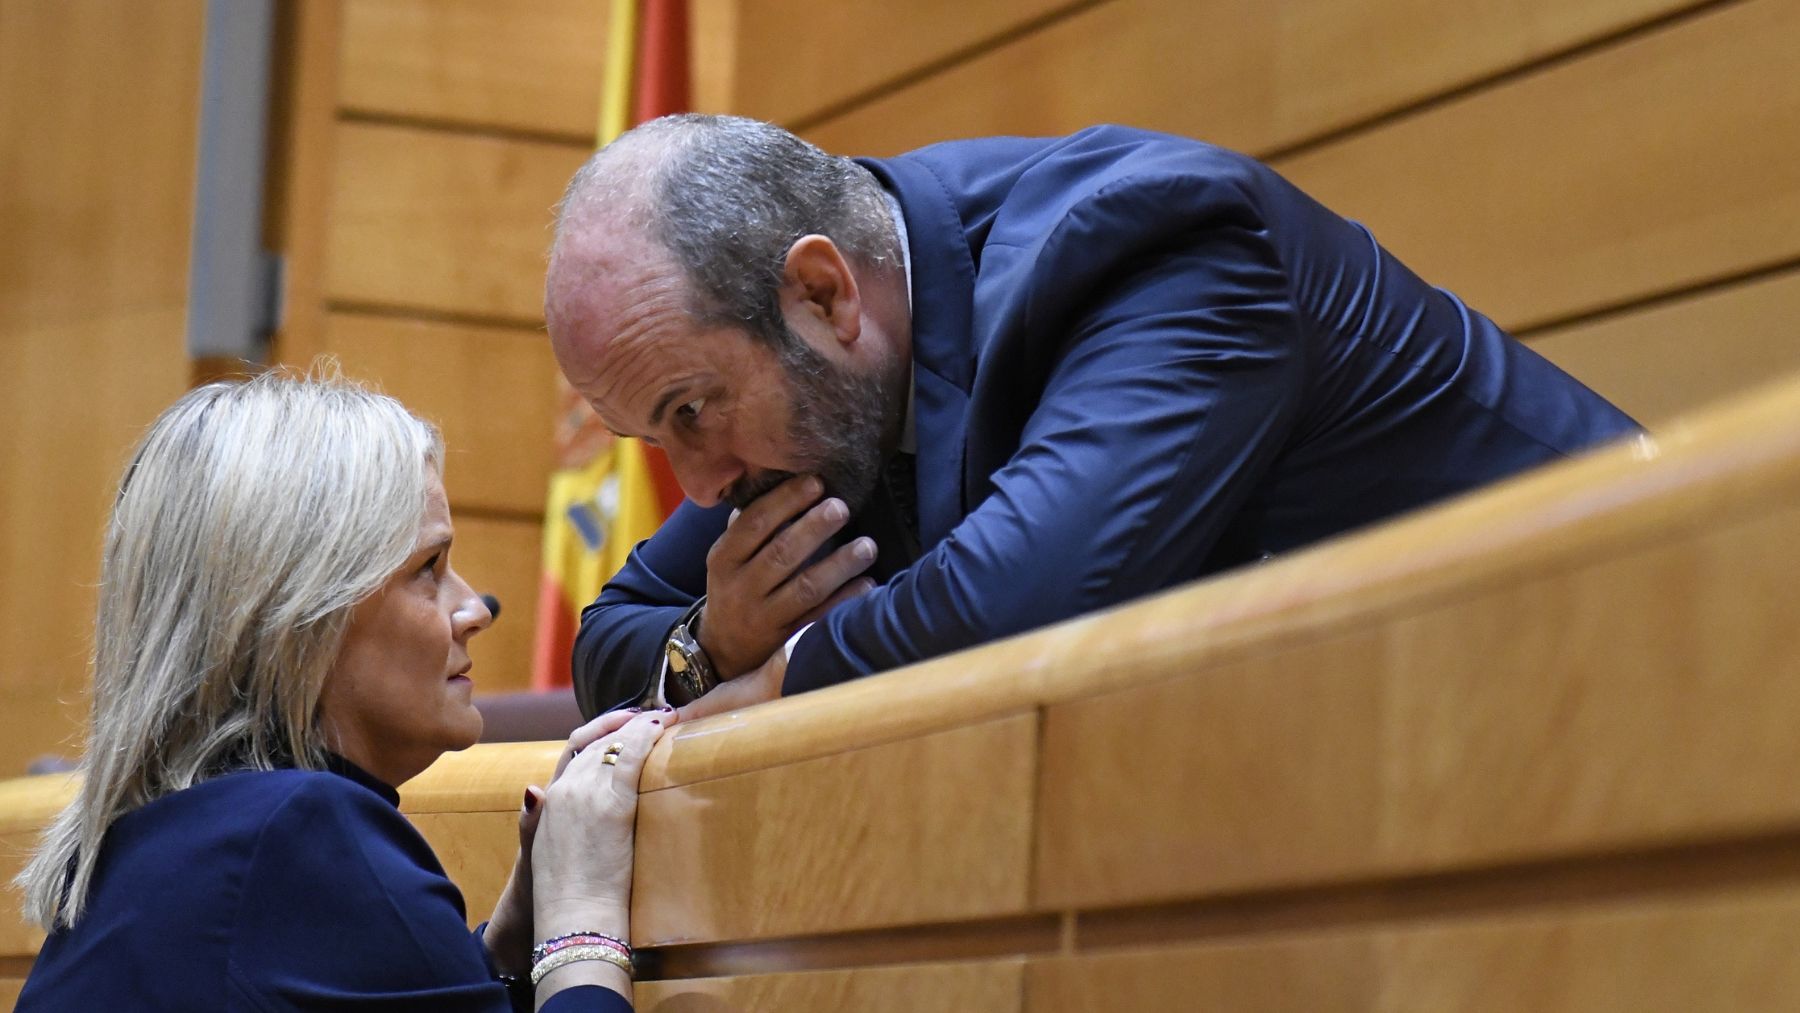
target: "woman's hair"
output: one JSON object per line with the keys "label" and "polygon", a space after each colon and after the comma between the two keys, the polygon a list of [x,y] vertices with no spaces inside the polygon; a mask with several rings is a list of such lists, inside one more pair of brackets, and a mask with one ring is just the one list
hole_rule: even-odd
{"label": "woman's hair", "polygon": [[293,766],[318,769],[325,758],[318,709],[323,684],[340,650],[352,607],[381,587],[414,550],[431,475],[442,469],[442,447],[437,431],[394,400],[341,379],[331,375],[302,378],[272,372],[245,383],[214,383],[187,393],[154,421],[121,480],[105,539],[94,646],[91,718],[77,798],[49,825],[32,860],[16,881],[25,893],[25,915],[48,929],[71,925],[81,915],[104,835],[121,815],[226,771]]}

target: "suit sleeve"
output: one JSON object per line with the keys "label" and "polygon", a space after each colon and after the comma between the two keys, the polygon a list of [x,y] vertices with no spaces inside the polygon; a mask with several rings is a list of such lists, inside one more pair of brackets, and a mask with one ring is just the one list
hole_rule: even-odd
{"label": "suit sleeve", "polygon": [[730,512],[728,505],[705,509],[685,501],[653,536],[635,547],[625,565],[583,612],[571,666],[577,701],[586,718],[642,699],[660,670],[664,643],[683,612],[706,590],[706,553],[723,531]]}
{"label": "suit sleeve", "polygon": [[1024,423],[1017,452],[992,478],[993,490],[947,537],[886,586],[835,609],[801,638],[789,662],[784,693],[803,691],[938,655],[1138,597],[1201,573],[1231,519],[1246,502],[1289,436],[1304,381],[1304,366],[1285,275],[1263,232],[1234,225],[1172,239],[1114,266],[1070,316],[1033,325],[1060,327],[1069,337],[1035,344],[1054,357],[1041,398]]}
{"label": "suit sleeve", "polygon": [[[505,987],[493,979],[479,941],[466,927],[462,898],[425,843],[398,812],[368,790],[331,774],[305,780],[266,823],[247,873],[230,946],[228,977],[234,1008],[263,1012],[329,1009],[360,1010],[375,1013],[511,1013],[514,1007]],[[629,1003],[609,989],[592,987],[565,989],[544,1006],[559,1013],[628,1011]]]}

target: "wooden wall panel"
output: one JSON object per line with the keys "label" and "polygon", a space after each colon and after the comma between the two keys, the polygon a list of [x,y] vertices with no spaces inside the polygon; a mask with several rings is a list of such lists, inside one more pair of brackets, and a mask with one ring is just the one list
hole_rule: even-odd
{"label": "wooden wall panel", "polygon": [[280,324],[271,341],[271,357],[278,361],[301,366],[311,362],[323,346],[325,314],[324,274],[337,125],[338,62],[342,6],[341,2],[277,4],[277,61],[272,99],[263,240],[283,257]]}
{"label": "wooden wall panel", "polygon": [[1021,715],[812,760],[643,794],[639,807],[637,868],[632,920],[634,941],[647,945],[731,939],[754,939],[1015,913],[1025,907],[1037,731],[1035,715]]}
{"label": "wooden wall panel", "polygon": [[1016,1013],[1021,1007],[1023,961],[916,964],[894,967],[638,983],[634,989],[634,1007],[641,1013],[762,1013],[766,1011],[855,1011],[859,1013],[962,1013],[976,1009],[985,1013]]}
{"label": "wooden wall panel", "polygon": [[326,258],[327,295],[331,301],[531,323],[541,319],[543,275],[555,205],[574,171],[590,153],[586,146],[458,134],[402,127],[343,122],[336,135],[337,156]]}
{"label": "wooden wall panel", "polygon": [[1100,3],[805,128],[805,136],[829,150],[853,154],[892,154],[941,139],[999,134],[1055,135],[1099,122],[1117,122],[1200,137],[1219,144],[1259,152],[1291,144],[1695,4],[1695,0],[1531,0],[1513,3],[1449,5],[1422,0],[1345,4],[1327,0],[1261,4],[1244,0],[1113,0]]}
{"label": "wooden wall panel", "polygon": [[203,3],[193,0],[119,6],[101,1],[11,0],[0,4],[0,280],[0,455],[0,643],[7,645],[0,675],[0,776],[22,774],[32,756],[72,750],[85,710],[86,671],[104,519],[127,454],[146,424],[186,387],[188,366],[183,341]]}
{"label": "wooden wall panel", "polygon": [[1532,334],[1530,346],[1652,428],[1720,399],[1800,370],[1800,271],[1792,270],[1692,297]]}
{"label": "wooden wall panel", "polygon": [[702,50],[706,62],[696,68],[695,109],[734,113],[787,124],[813,116],[884,84],[1063,8],[1084,5],[1081,0],[916,0],[902,4],[871,0],[842,0],[824,5],[798,0],[705,0],[694,7],[695,35],[718,32],[730,40],[719,52]]}
{"label": "wooden wall panel", "polygon": [[439,424],[446,442],[446,483],[452,507],[541,513],[554,456],[554,417],[557,405],[556,367],[542,331],[447,324],[395,317],[334,313],[326,321],[325,350],[337,356],[349,375],[373,381],[417,413]]}
{"label": "wooden wall panel", "polygon": [[1800,967],[1790,957],[1800,938],[1800,891],[1788,885],[1760,890],[1588,906],[1554,906],[1510,916],[1448,916],[1421,924],[1347,929],[1034,961],[1026,972],[1028,1013],[1122,1010],[1151,1013],[1212,1009],[1255,1011],[1309,1010],[1321,1013],[1435,1013],[1439,1011],[1575,1013],[1603,1010],[1740,1013],[1789,1010],[1800,987]]}
{"label": "wooden wall panel", "polygon": [[[1123,904],[1334,879],[1406,874],[1763,831],[1800,822],[1800,742],[1788,733],[1800,717],[1800,688],[1775,674],[1800,671],[1800,637],[1785,590],[1800,562],[1800,508],[1783,505],[1720,520],[1706,533],[1584,564],[1578,556],[1553,569],[1516,568],[1509,579],[1385,615],[1378,625],[1270,648],[1257,656],[1135,689],[1046,708],[1036,903],[1041,907]],[[1144,723],[1145,714],[1192,714],[1191,721]]]}
{"label": "wooden wall panel", "polygon": [[[0,136],[7,158],[0,163],[8,241],[0,245],[0,322],[9,328],[21,322],[47,325],[106,316],[115,308],[143,309],[185,303],[203,2],[180,0],[121,8],[104,0],[7,0],[0,8]],[[130,150],[129,170],[120,152]]]}
{"label": "wooden wall panel", "polygon": [[586,144],[595,133],[607,40],[607,0],[536,0],[526,8],[482,0],[346,0],[343,6],[342,41],[339,60],[341,105],[358,114],[393,115],[478,126],[557,133]]}
{"label": "wooden wall panel", "polygon": [[471,673],[477,693],[486,694],[528,689],[541,555],[541,522],[534,516],[514,518],[453,512],[455,531],[453,565],[478,591],[497,595],[504,610],[494,625],[471,640],[470,653],[474,666]]}
{"label": "wooden wall panel", "polygon": [[1381,242],[1433,283],[1444,285],[1508,327],[1522,328],[1788,260],[1800,254],[1800,175],[1792,169],[1800,146],[1800,76],[1792,73],[1791,42],[1800,35],[1800,7],[1786,0],[1751,0],[1719,8],[1542,72],[1469,96],[1277,164],[1295,182],[1331,207],[1368,224]]}

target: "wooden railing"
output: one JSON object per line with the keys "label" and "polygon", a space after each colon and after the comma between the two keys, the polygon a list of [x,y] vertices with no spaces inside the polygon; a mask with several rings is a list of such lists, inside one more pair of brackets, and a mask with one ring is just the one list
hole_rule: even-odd
{"label": "wooden railing", "polygon": [[[650,959],[636,995],[640,1010],[1378,1010],[1791,1009],[1800,975],[1800,595],[1800,383],[1788,383],[1637,439],[1352,537],[1127,606],[876,678],[680,727],[651,755],[640,812],[633,937]],[[476,918],[490,907],[511,859],[520,786],[548,773],[556,743],[480,747],[447,757],[405,788],[403,804],[464,890]],[[0,785],[0,845],[14,849],[65,787],[52,781]],[[36,942],[10,922],[1,928],[6,974],[22,974]]]}

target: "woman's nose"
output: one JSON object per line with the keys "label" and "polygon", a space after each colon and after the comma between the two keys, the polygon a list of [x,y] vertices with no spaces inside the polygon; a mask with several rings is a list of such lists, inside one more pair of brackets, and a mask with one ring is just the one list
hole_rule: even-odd
{"label": "woman's nose", "polygon": [[457,639],[463,640],[489,627],[498,613],[498,600],[489,595],[478,595],[459,574],[452,569],[451,573],[458,592],[456,608],[452,615],[453,633]]}

